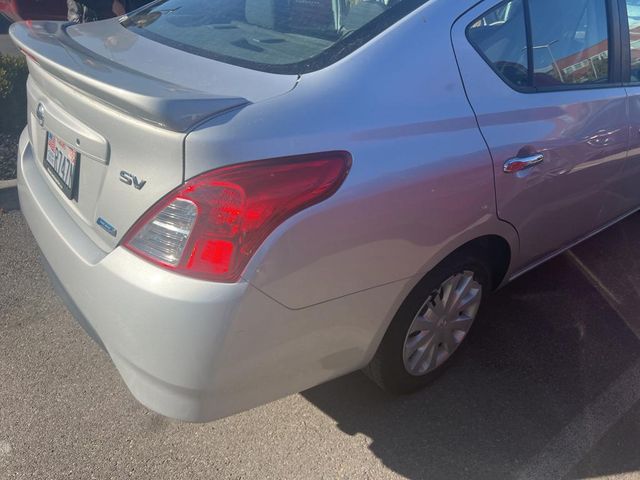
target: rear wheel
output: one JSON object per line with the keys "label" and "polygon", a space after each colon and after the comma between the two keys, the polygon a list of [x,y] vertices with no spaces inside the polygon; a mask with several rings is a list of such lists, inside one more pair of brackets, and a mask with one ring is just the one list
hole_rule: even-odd
{"label": "rear wheel", "polygon": [[411,292],[398,311],[384,337],[379,348],[369,366],[365,368],[365,373],[384,389],[396,393],[409,393],[424,387],[442,373],[467,336],[479,310],[483,297],[490,290],[489,269],[483,261],[477,260],[480,256],[466,253],[453,256],[431,271]]}

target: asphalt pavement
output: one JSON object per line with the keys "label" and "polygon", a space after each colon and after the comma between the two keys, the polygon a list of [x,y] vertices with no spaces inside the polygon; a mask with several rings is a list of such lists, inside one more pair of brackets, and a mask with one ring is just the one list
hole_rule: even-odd
{"label": "asphalt pavement", "polygon": [[38,260],[38,250],[20,211],[0,214],[0,479],[29,478],[117,479],[130,478],[167,479],[367,479],[419,479],[640,478],[640,315],[640,214],[633,217],[526,275],[494,295],[482,312],[468,341],[447,373],[429,389],[412,396],[397,398],[381,392],[359,372],[241,414],[208,424],[183,424],[160,416],[139,405],[129,394],[106,354],[90,341],[56,297]]}
{"label": "asphalt pavement", "polygon": [[20,52],[15,46],[8,35],[4,35],[0,34],[0,54],[11,55],[16,55]]}
{"label": "asphalt pavement", "polygon": [[9,23],[4,17],[0,16],[0,54],[18,54],[19,52],[9,37],[8,32]]}

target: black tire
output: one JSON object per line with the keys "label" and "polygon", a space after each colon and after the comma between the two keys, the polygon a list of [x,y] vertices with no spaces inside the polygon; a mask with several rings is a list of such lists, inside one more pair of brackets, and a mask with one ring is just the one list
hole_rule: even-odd
{"label": "black tire", "polygon": [[363,369],[364,373],[384,390],[397,394],[405,394],[412,393],[423,388],[440,376],[451,363],[453,358],[459,353],[460,347],[441,365],[435,369],[421,376],[416,376],[409,373],[405,367],[403,359],[403,350],[408,331],[415,317],[434,292],[438,290],[443,283],[452,276],[465,271],[470,271],[474,272],[474,278],[482,287],[482,304],[486,298],[491,288],[491,281],[490,268],[486,261],[481,260],[487,256],[480,250],[469,250],[453,254],[428,273],[409,294],[394,317],[377,351],[369,365]]}

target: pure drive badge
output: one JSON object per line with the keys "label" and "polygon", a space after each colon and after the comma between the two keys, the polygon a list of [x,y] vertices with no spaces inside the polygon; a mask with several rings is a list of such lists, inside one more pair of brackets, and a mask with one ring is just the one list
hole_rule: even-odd
{"label": "pure drive badge", "polygon": [[113,237],[117,236],[117,229],[102,218],[100,216],[97,220],[97,224]]}

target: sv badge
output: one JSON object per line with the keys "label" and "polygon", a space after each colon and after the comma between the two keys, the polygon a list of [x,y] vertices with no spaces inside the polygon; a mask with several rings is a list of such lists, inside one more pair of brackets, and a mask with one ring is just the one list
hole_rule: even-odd
{"label": "sv badge", "polygon": [[120,181],[130,186],[134,186],[137,190],[141,190],[145,185],[147,181],[140,179],[134,175],[130,173],[125,171],[120,171]]}

